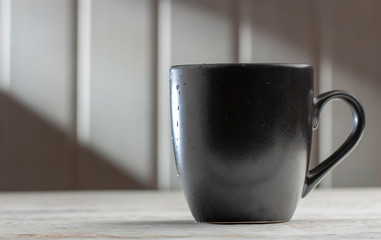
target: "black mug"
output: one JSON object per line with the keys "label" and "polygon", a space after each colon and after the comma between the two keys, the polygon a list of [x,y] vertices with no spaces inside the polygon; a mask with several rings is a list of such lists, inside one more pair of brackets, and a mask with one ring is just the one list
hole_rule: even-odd
{"label": "black mug", "polygon": [[[235,223],[240,222],[282,222],[290,220],[300,198],[304,197],[321,181],[323,177],[351,152],[361,138],[365,124],[364,110],[357,99],[344,91],[331,91],[314,98],[313,85],[313,67],[303,64],[204,64],[173,66],[170,70],[170,96],[173,145],[178,176],[189,207],[197,222]],[[348,103],[353,112],[353,130],[344,143],[328,158],[312,170],[308,170],[313,130],[317,128],[320,114],[324,105],[332,99],[341,99]]]}

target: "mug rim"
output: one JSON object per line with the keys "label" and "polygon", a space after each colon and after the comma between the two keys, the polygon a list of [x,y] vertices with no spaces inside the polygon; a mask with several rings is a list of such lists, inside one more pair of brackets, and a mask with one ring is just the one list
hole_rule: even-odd
{"label": "mug rim", "polygon": [[193,67],[202,68],[207,68],[226,67],[273,67],[277,67],[298,68],[312,68],[312,65],[307,64],[303,63],[203,63],[201,64],[180,64],[171,66],[171,69],[176,68],[195,68]]}

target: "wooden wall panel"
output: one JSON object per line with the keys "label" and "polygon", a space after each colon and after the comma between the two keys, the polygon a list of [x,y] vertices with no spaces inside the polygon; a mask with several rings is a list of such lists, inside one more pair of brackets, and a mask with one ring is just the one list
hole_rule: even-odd
{"label": "wooden wall panel", "polygon": [[1,141],[0,150],[1,154],[0,165],[0,190],[37,190],[72,189],[75,185],[74,171],[75,161],[72,156],[70,140],[74,124],[72,112],[73,100],[73,87],[75,71],[75,1],[58,0],[54,1],[44,0],[29,1],[25,0],[9,1],[9,32],[2,32],[2,39],[9,38],[9,55],[1,65],[0,71],[9,72],[9,79],[6,79],[7,85],[0,94],[1,102]]}
{"label": "wooden wall panel", "polygon": [[75,1],[57,0],[53,1],[45,0],[36,0],[34,1],[22,0],[11,1],[11,82],[10,86],[11,94],[24,104],[32,109],[58,127],[64,130],[70,130],[73,124],[72,110],[73,88],[75,72],[75,23]]}
{"label": "wooden wall panel", "polygon": [[232,62],[236,61],[236,28],[235,23],[236,5],[234,1],[224,0],[223,1],[217,0],[198,0],[194,1],[180,0],[172,1],[171,24],[171,43],[172,47],[171,52],[171,64],[213,63],[220,62]]}
{"label": "wooden wall panel", "polygon": [[314,10],[311,1],[297,0],[286,1],[270,0],[256,0],[254,1],[242,1],[243,6],[239,9],[249,11],[250,16],[246,16],[251,24],[251,54],[251,62],[272,63],[305,63],[315,65],[316,59],[316,41],[315,43],[316,29],[314,23]]}
{"label": "wooden wall panel", "polygon": [[[365,109],[366,117],[366,125],[364,135],[362,140],[354,151],[337,168],[332,177],[332,183],[333,187],[354,187],[377,186],[381,186],[381,162],[379,158],[381,154],[378,138],[381,132],[380,124],[381,118],[380,106],[381,98],[379,93],[381,89],[381,49],[380,45],[381,39],[381,30],[380,26],[381,18],[381,2],[376,0],[369,0],[365,1],[334,1],[330,2],[329,6],[332,10],[332,33],[331,37],[332,45],[332,70],[333,88],[338,89],[343,89],[353,94],[360,99]],[[349,108],[342,102],[333,103],[333,129],[332,133],[333,147],[336,148],[348,135],[352,127],[352,118]]]}
{"label": "wooden wall panel", "polygon": [[[9,79],[4,79],[5,74],[1,74],[0,111],[0,190],[58,190],[81,189],[125,189],[154,187],[155,175],[152,157],[153,135],[152,100],[151,94],[155,88],[147,86],[152,73],[148,68],[153,66],[151,59],[146,55],[154,52],[152,48],[146,48],[144,41],[151,41],[145,36],[139,35],[139,30],[151,34],[150,23],[145,22],[141,29],[128,28],[123,37],[118,39],[118,31],[105,32],[101,27],[109,28],[108,24],[100,26],[101,30],[95,28],[95,47],[93,55],[98,62],[94,61],[97,68],[94,72],[96,86],[93,90],[92,109],[93,128],[91,145],[84,146],[77,141],[75,134],[77,126],[76,118],[77,100],[76,96],[77,48],[77,2],[62,0],[42,0],[32,1],[16,0],[9,2],[10,32],[1,30],[1,39],[10,38],[10,58],[1,57],[0,70],[9,71]],[[135,15],[151,18],[150,14],[146,14],[151,8],[147,1],[140,5]],[[123,52],[115,58],[108,54],[125,44],[136,52]],[[125,25],[123,20],[130,20],[130,26],[134,24],[135,18],[124,19],[126,5],[116,17],[122,17],[119,21],[118,29]],[[135,168],[129,171],[141,170],[134,174],[126,173],[126,164],[132,164],[128,160],[124,163],[125,159],[133,159]],[[124,144],[135,142],[139,144],[118,159],[126,148]],[[106,7],[106,18],[115,11]],[[137,36],[133,42],[123,41],[130,36]],[[139,135],[131,133],[131,129],[138,129],[140,125]],[[126,61],[128,57],[138,59],[135,63]],[[109,3],[119,8],[120,1]],[[130,136],[127,143],[122,139],[126,134]],[[118,19],[111,18],[111,24],[118,23]],[[115,164],[115,159],[119,160],[122,167]],[[140,71],[144,76],[133,76]],[[117,58],[131,53],[127,58]],[[143,61],[134,55],[143,56]],[[109,98],[104,98],[104,93],[108,94]],[[105,67],[111,71],[103,72]],[[147,140],[143,146],[142,139]],[[107,42],[118,45],[108,45]],[[102,60],[107,60],[104,66]],[[142,66],[147,63],[147,69]]]}
{"label": "wooden wall panel", "polygon": [[20,190],[67,190],[76,188],[76,160],[71,137],[60,129],[12,97],[2,92],[0,94],[0,132],[0,191],[5,190],[9,191]]}
{"label": "wooden wall panel", "polygon": [[[114,165],[122,171],[134,177],[144,185],[153,187],[156,181],[155,176],[154,151],[154,110],[153,105],[155,101],[154,96],[154,50],[153,1],[143,0],[97,0],[92,2],[91,25],[90,99],[90,146],[98,153],[106,157]],[[92,166],[84,166],[85,169]]]}

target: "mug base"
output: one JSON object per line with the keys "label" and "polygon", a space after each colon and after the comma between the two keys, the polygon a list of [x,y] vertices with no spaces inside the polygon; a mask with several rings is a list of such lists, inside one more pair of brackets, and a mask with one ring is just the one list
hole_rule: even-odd
{"label": "mug base", "polygon": [[271,220],[267,221],[233,221],[229,222],[231,221],[211,222],[207,222],[205,223],[216,224],[264,224],[281,223],[287,222],[290,220]]}

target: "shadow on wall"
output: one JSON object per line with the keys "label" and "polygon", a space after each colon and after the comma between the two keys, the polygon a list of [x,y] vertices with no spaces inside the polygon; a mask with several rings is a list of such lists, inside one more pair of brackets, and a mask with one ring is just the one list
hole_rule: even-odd
{"label": "shadow on wall", "polygon": [[0,191],[21,190],[77,190],[81,189],[85,190],[96,189],[136,189],[147,188],[134,179],[111,164],[109,160],[78,144],[75,138],[55,127],[23,106],[11,97],[4,93],[0,92]]}

